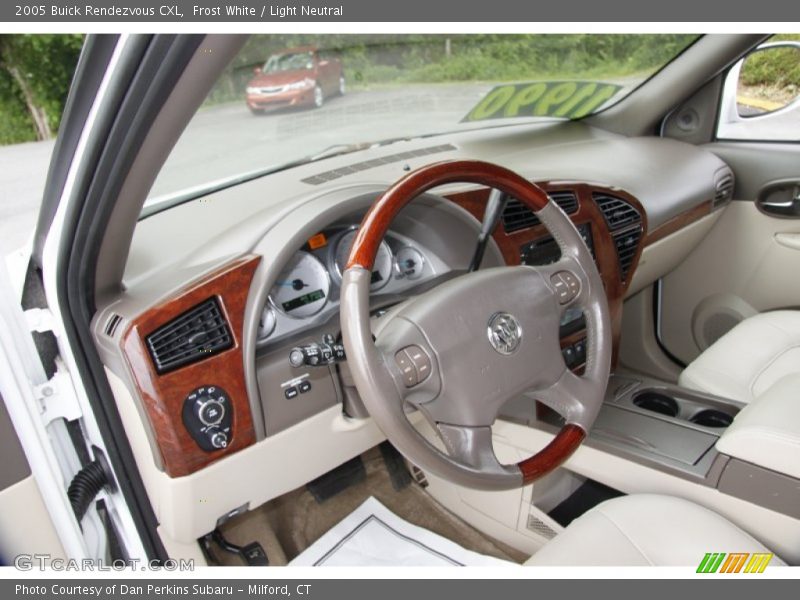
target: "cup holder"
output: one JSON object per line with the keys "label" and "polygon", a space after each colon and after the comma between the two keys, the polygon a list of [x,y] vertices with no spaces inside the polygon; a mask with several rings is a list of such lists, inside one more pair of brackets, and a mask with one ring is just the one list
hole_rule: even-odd
{"label": "cup holder", "polygon": [[689,420],[694,423],[702,426],[718,428],[724,428],[729,426],[733,420],[732,416],[724,412],[713,409],[704,409],[692,416]]}
{"label": "cup holder", "polygon": [[[639,393],[633,398],[633,402],[637,407],[671,417],[676,417],[679,412],[679,406],[675,399],[659,392],[651,391]],[[717,411],[702,411],[705,412],[719,412]]]}

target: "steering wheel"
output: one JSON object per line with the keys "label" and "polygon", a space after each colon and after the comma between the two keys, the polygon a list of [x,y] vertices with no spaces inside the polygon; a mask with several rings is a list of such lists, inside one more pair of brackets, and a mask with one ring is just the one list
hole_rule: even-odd
{"label": "steering wheel", "polygon": [[[571,221],[542,189],[504,167],[481,161],[446,161],[425,166],[404,176],[375,201],[360,224],[343,277],[340,304],[343,341],[356,387],[371,416],[394,446],[416,466],[459,485],[488,490],[512,489],[529,483],[560,466],[581,444],[600,410],[608,381],[611,356],[611,327],[604,287],[591,254]],[[561,249],[561,259],[552,265],[499,267],[475,271],[450,280],[418,296],[380,318],[373,338],[369,304],[371,272],[378,247],[397,213],[416,196],[439,185],[464,181],[498,189],[528,205],[547,228]],[[492,449],[491,428],[504,402],[523,395],[555,409],[566,421],[553,440],[538,453],[516,464],[501,465]],[[561,315],[570,307],[582,308],[587,324],[587,355],[584,375],[578,376],[565,366],[559,341]],[[427,441],[405,417],[408,405],[421,411],[442,440],[446,453]]]}

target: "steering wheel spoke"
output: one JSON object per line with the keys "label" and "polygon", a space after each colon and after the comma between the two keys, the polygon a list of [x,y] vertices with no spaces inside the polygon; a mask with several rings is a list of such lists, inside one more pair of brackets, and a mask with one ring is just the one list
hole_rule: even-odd
{"label": "steering wheel spoke", "polygon": [[502,465],[497,459],[493,449],[491,428],[487,426],[474,427],[439,423],[436,426],[437,433],[445,446],[451,458],[463,464],[483,472],[495,473],[499,475],[506,475],[514,472],[513,466]]}
{"label": "steering wheel spoke", "polygon": [[565,419],[567,423],[584,422],[583,416],[586,409],[586,399],[592,397],[593,382],[575,374],[566,368],[560,378],[550,386],[541,389],[528,391],[524,394],[527,398],[537,400],[555,411]]}

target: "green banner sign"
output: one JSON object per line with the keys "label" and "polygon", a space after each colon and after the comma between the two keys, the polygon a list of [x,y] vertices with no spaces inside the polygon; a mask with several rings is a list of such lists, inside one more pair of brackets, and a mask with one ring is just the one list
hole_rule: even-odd
{"label": "green banner sign", "polygon": [[461,122],[469,122],[505,118],[532,117],[554,117],[568,119],[577,119],[593,112],[614,96],[622,89],[622,85],[592,81],[539,81],[535,82],[498,85],[490,90]]}

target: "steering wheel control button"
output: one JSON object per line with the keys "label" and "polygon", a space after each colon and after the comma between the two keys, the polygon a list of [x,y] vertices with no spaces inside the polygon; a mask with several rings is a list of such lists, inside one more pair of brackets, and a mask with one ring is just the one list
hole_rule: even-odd
{"label": "steering wheel control button", "polygon": [[565,363],[568,368],[573,368],[577,363],[576,353],[573,346],[569,346],[561,350]]}
{"label": "steering wheel control button", "polygon": [[551,281],[560,304],[567,304],[577,296],[580,291],[580,284],[578,278],[572,273],[568,271],[559,271],[551,276]]}
{"label": "steering wheel control button", "polygon": [[299,393],[304,394],[310,391],[312,387],[311,382],[307,380],[304,380],[298,384],[297,388],[299,392]]}
{"label": "steering wheel control button", "polygon": [[581,340],[574,344],[574,347],[578,364],[584,363],[586,360],[586,340]]}
{"label": "steering wheel control button", "polygon": [[201,449],[207,452],[214,452],[228,447],[232,434],[232,413],[233,405],[227,393],[220,387],[213,385],[205,385],[195,389],[185,398],[182,411],[182,417],[183,423],[190,435]]}
{"label": "steering wheel control button", "polygon": [[413,387],[419,383],[419,379],[416,368],[410,357],[405,349],[398,351],[395,355],[395,361],[401,372],[405,387]]}
{"label": "steering wheel control button", "polygon": [[298,387],[294,386],[290,386],[290,387],[285,388],[284,393],[285,399],[289,400],[293,399],[299,395]]}
{"label": "steering wheel control button", "polygon": [[432,367],[430,358],[419,346],[413,345],[405,348],[405,351],[415,368],[417,373],[418,381],[420,383],[424,381],[430,376]]}
{"label": "steering wheel control button", "polygon": [[522,336],[522,329],[515,317],[506,312],[497,312],[490,318],[487,329],[487,335],[490,343],[497,352],[504,355],[509,355],[516,351],[521,342]]}

